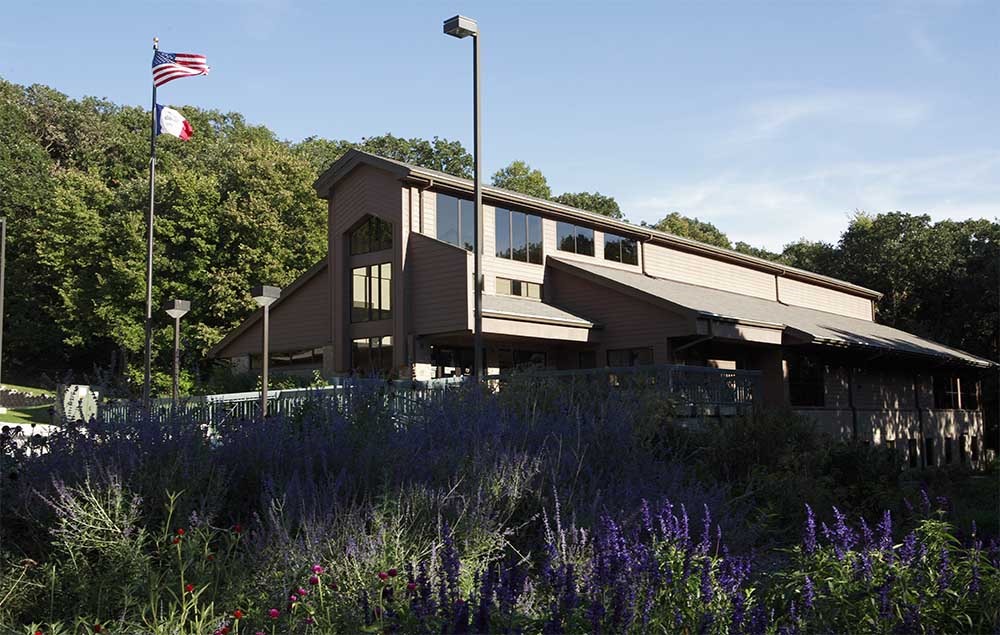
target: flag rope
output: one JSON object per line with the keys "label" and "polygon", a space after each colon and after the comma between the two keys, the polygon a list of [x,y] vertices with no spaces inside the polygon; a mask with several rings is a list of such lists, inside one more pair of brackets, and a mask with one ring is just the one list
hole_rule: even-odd
{"label": "flag rope", "polygon": [[[156,139],[157,110],[156,93],[157,89],[155,81],[152,88],[151,121],[150,154],[149,207],[147,218],[147,238],[145,341],[144,377],[143,392],[143,405],[148,410],[151,393],[151,349],[152,327],[152,291],[153,257],[155,195]],[[153,42],[154,57],[158,48],[158,38],[154,37]]]}

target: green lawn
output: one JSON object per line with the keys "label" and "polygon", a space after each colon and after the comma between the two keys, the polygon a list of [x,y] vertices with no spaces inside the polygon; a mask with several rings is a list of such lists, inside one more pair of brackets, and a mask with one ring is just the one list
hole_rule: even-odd
{"label": "green lawn", "polygon": [[[49,412],[49,408],[52,404],[43,404],[44,405],[18,408],[9,408],[6,414],[0,414],[0,423],[25,423],[29,424],[34,423],[50,423]],[[5,383],[3,387],[13,390],[35,394],[47,394],[51,395],[53,392],[35,387],[15,385]]]}
{"label": "green lawn", "polygon": [[0,414],[0,423],[24,423],[28,424],[35,423],[39,423],[46,424],[50,423],[49,411],[50,405],[41,405],[38,406],[10,409],[4,414]]}

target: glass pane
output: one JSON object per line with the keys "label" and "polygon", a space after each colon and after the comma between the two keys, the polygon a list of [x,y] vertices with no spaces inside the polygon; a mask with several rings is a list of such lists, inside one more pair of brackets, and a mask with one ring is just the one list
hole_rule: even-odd
{"label": "glass pane", "polygon": [[519,296],[523,295],[522,290],[522,282],[518,280],[511,280],[512,291],[511,291],[512,295]]}
{"label": "glass pane", "polygon": [[623,238],[621,242],[621,262],[626,264],[637,265],[638,263],[638,251],[637,242],[632,239]]}
{"label": "glass pane", "polygon": [[366,268],[362,267],[353,269],[352,276],[352,304],[351,321],[354,322],[368,321],[368,316]]}
{"label": "glass pane", "polygon": [[543,260],[542,253],[542,219],[537,216],[530,215],[527,217],[528,233],[528,262],[535,264],[542,264]]}
{"label": "glass pane", "polygon": [[498,277],[496,280],[496,293],[500,295],[512,295],[512,280]]}
{"label": "glass pane", "polygon": [[524,295],[529,298],[536,299],[541,299],[541,284],[527,282],[523,284],[525,292]]}
{"label": "glass pane", "polygon": [[355,372],[362,374],[368,373],[371,366],[370,349],[369,339],[357,339],[352,341],[352,366]]}
{"label": "glass pane", "polygon": [[436,220],[437,226],[436,230],[438,239],[455,245],[459,245],[458,206],[458,199],[444,194],[437,194]]}
{"label": "glass pane", "polygon": [[632,365],[648,365],[653,363],[653,353],[651,348],[641,348],[632,350]]}
{"label": "glass pane", "polygon": [[604,240],[604,259],[621,263],[621,246],[622,238],[613,234],[605,233]]}
{"label": "glass pane", "polygon": [[370,250],[369,237],[370,222],[366,222],[355,229],[350,236],[350,251],[352,255],[356,255],[366,253]]}
{"label": "glass pane", "polygon": [[392,303],[391,298],[392,289],[391,284],[391,263],[384,263],[379,266],[380,302],[380,319],[389,319],[392,317],[391,312]]}
{"label": "glass pane", "polygon": [[461,200],[461,218],[460,222],[461,226],[461,246],[470,251],[474,249],[474,239],[475,235],[474,228],[475,207],[473,201]]}
{"label": "glass pane", "polygon": [[510,258],[510,214],[509,210],[498,208],[495,211],[495,228],[496,256],[503,258]]}
{"label": "glass pane", "polygon": [[525,214],[521,212],[511,212],[511,235],[512,259],[518,261],[527,262],[527,230]]}
{"label": "glass pane", "polygon": [[576,253],[576,228],[572,224],[561,222],[557,222],[557,249],[564,251]]}
{"label": "glass pane", "polygon": [[391,374],[393,369],[393,353],[392,338],[387,336],[381,338],[380,355],[379,365],[377,370],[386,375]]}
{"label": "glass pane", "polygon": [[607,365],[610,367],[625,367],[629,365],[629,351],[626,349],[619,349],[615,350],[607,350]]}
{"label": "glass pane", "polygon": [[594,230],[590,228],[577,227],[577,253],[582,255],[593,256],[594,254]]}
{"label": "glass pane", "polygon": [[375,218],[375,230],[373,233],[373,250],[384,250],[392,248],[392,224],[384,220]]}
{"label": "glass pane", "polygon": [[379,312],[379,295],[378,272],[378,265],[372,267],[368,278],[369,296],[369,304],[372,309],[370,319],[376,320],[380,319]]}

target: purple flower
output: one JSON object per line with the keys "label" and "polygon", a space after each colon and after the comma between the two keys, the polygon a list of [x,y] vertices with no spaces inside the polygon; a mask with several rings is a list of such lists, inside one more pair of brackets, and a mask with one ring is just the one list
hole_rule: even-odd
{"label": "purple flower", "polygon": [[711,603],[713,598],[713,590],[710,573],[711,563],[710,559],[706,557],[704,560],[702,571],[700,587],[702,602],[707,605]]}
{"label": "purple flower", "polygon": [[834,531],[835,538],[834,545],[835,554],[839,560],[843,560],[849,550],[850,551],[856,542],[856,537],[853,531],[847,525],[846,520],[846,516],[835,507],[833,507],[834,516],[836,521]]}
{"label": "purple flower", "polygon": [[314,564],[311,569],[313,573],[318,575],[323,573],[324,572],[324,568],[320,565],[318,564]]}
{"label": "purple flower", "polygon": [[802,596],[805,609],[810,610],[813,608],[815,599],[815,591],[813,582],[810,576],[806,575],[804,580]]}
{"label": "purple flower", "polygon": [[913,561],[917,554],[917,538],[915,533],[912,530],[904,539],[900,552],[900,558],[904,564],[908,564]]}
{"label": "purple flower", "polygon": [[892,520],[890,511],[886,510],[883,515],[882,519],[877,528],[879,535],[879,541],[878,545],[879,549],[888,555],[890,555],[893,543],[892,538]]}
{"label": "purple flower", "polygon": [[806,514],[807,512],[803,541],[804,549],[807,554],[813,554],[816,550],[817,545],[816,536],[816,527],[814,514],[812,508],[806,503]]}
{"label": "purple flower", "polygon": [[879,595],[879,614],[882,619],[888,619],[892,616],[890,600],[890,591],[891,579],[887,578],[885,582],[878,587]]}
{"label": "purple flower", "polygon": [[980,591],[980,573],[978,563],[974,562],[971,568],[971,578],[969,586],[969,593],[975,595]]}
{"label": "purple flower", "polygon": [[938,572],[938,582],[939,590],[943,591],[947,589],[950,583],[951,577],[951,573],[949,553],[947,548],[942,548]]}

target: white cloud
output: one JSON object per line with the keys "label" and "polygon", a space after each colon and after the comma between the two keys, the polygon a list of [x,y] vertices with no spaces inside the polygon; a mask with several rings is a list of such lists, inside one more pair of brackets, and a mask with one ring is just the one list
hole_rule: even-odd
{"label": "white cloud", "polygon": [[790,96],[772,98],[751,103],[736,115],[737,124],[732,132],[722,139],[722,146],[741,145],[775,138],[795,125],[817,120],[833,121],[842,125],[858,125],[887,126],[908,128],[917,125],[928,118],[931,108],[929,104],[915,97],[885,93],[840,92]]}
{"label": "white cloud", "polygon": [[834,165],[821,170],[807,171],[780,179],[758,179],[746,174],[731,174],[686,184],[680,184],[621,201],[623,209],[632,222],[655,222],[672,210],[710,222],[728,234],[731,239],[778,251],[787,243],[803,237],[813,240],[836,241],[855,209],[873,212],[900,211],[929,214],[935,219],[997,218],[1000,214],[1000,151],[985,151],[966,154],[891,162],[853,162]]}

